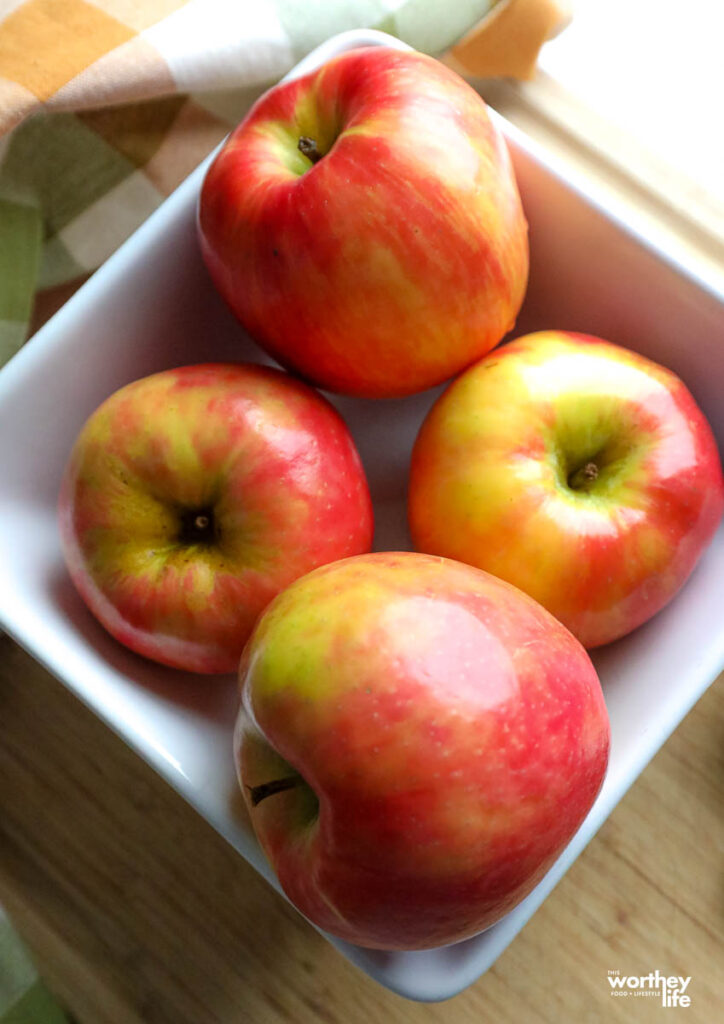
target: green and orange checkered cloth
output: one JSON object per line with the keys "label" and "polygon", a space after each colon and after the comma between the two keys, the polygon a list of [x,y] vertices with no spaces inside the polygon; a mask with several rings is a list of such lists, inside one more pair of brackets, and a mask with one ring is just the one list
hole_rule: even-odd
{"label": "green and orange checkered cloth", "polygon": [[[155,0],[0,0],[0,365],[13,355],[33,329],[118,247],[230,130],[256,97],[316,45],[339,31],[366,26],[385,30],[473,75],[529,77],[542,42],[559,28],[566,12],[562,0]],[[34,303],[39,290],[46,293],[38,308]]]}
{"label": "green and orange checkered cloth", "polygon": [[[16,352],[28,335],[106,259],[223,138],[257,96],[321,41],[340,31],[364,27],[384,30],[472,75],[530,77],[541,44],[567,20],[564,0],[97,0],[0,0],[0,366]],[[64,1024],[68,1019],[43,986],[0,909],[0,1024]]]}

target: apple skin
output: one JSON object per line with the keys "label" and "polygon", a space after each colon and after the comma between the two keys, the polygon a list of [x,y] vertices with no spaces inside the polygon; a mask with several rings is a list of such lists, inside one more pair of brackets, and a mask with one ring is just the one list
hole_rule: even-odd
{"label": "apple skin", "polygon": [[[533,888],[583,821],[598,792],[606,771],[610,737],[608,718],[598,678],[585,649],[545,609],[513,587],[477,569],[438,557],[402,552],[357,556],[317,569],[277,596],[258,622],[241,661],[242,706],[236,728],[236,758],[241,785],[256,833],[288,897],[308,918],[324,930],[364,947],[408,950],[430,948],[466,938],[498,920]],[[297,784],[274,792],[275,782],[286,778]]]}
{"label": "apple skin", "polygon": [[59,517],[63,549],[70,575],[90,610],[114,637],[134,651],[164,664],[200,673],[235,673],[245,641],[264,606],[291,581],[325,562],[370,550],[374,524],[368,487],[356,449],[342,418],[320,394],[278,370],[260,366],[216,363],[167,370],[131,383],[108,398],[86,422],[73,448],[60,488]]}
{"label": "apple skin", "polygon": [[[250,334],[283,365],[328,390],[368,397],[404,396],[442,382],[490,350],[513,325],[525,291],[528,269],[527,229],[506,145],[479,95],[456,74],[428,56],[370,46],[344,53],[313,73],[269,90],[232,134],[207,172],[200,197],[199,227],[202,252],[215,285]],[[297,149],[300,137],[314,138],[323,157],[314,163]]]}
{"label": "apple skin", "polygon": [[[545,331],[510,342],[469,369],[444,392],[425,419],[413,449],[408,502],[410,530],[416,549],[459,559],[506,579],[538,600],[590,648],[613,641],[645,622],[671,600],[690,574],[719,524],[724,504],[721,463],[712,431],[685,385],[672,372],[631,351],[593,337],[561,331]],[[598,477],[587,481],[584,474],[593,461]]]}

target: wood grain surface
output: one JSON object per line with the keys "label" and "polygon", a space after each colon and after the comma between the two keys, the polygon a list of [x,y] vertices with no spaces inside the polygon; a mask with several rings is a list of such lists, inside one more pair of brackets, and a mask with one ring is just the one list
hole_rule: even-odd
{"label": "wood grain surface", "polygon": [[719,679],[665,745],[567,875],[494,967],[467,991],[444,1003],[420,1005],[390,994],[349,964],[264,882],[190,806],[70,693],[4,636],[0,640],[0,898],[31,949],[45,979],[83,1024],[371,1024],[484,1024],[587,1024],[591,1022],[661,1022],[663,1010],[656,998],[611,998],[607,971],[639,975],[655,970],[690,977],[691,1007],[667,1010],[664,1018],[708,1024],[721,1019],[724,918],[724,689]]}

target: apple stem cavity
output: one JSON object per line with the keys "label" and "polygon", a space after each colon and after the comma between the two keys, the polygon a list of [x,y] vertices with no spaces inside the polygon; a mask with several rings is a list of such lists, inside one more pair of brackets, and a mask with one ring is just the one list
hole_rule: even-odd
{"label": "apple stem cavity", "polygon": [[210,544],[216,539],[216,526],[212,509],[208,508],[200,509],[185,510],[181,515],[181,526],[179,540],[185,544]]}
{"label": "apple stem cavity", "polygon": [[250,796],[252,807],[256,807],[259,803],[268,797],[301,785],[304,781],[300,775],[292,775],[254,786],[247,786]]}
{"label": "apple stem cavity", "polygon": [[599,466],[593,461],[589,461],[569,476],[568,483],[569,487],[575,490],[584,489],[587,485],[596,481],[599,475]]}
{"label": "apple stem cavity", "polygon": [[307,136],[300,136],[298,143],[298,150],[314,164],[321,160],[323,155],[318,149],[316,140]]}

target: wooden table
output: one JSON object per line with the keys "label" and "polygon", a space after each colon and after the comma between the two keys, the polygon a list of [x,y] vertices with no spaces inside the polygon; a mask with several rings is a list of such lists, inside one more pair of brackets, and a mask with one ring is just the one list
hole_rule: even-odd
{"label": "wooden table", "polygon": [[348,963],[263,881],[152,769],[6,636],[0,639],[0,898],[31,949],[44,978],[84,1024],[310,1024],[317,1021],[342,1024],[430,1024],[434,1022],[519,1024],[662,1021],[658,999],[612,999],[606,972],[640,975],[656,970],[690,977],[691,1007],[667,1011],[685,1021],[712,1024],[721,1009],[724,902],[721,886],[724,846],[724,688],[720,677],[666,744],[554,892],[492,969],[462,995],[442,1004],[416,1005],[387,992]]}

